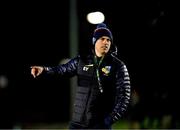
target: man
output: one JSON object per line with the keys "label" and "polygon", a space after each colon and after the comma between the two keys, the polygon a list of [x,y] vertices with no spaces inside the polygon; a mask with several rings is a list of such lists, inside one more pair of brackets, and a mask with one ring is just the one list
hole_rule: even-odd
{"label": "man", "polygon": [[32,66],[31,69],[31,74],[36,77],[43,73],[43,74],[48,75],[53,74],[51,75],[57,74],[63,76],[67,76],[71,77],[76,75],[78,78],[78,85],[76,90],[76,94],[73,113],[72,120],[70,124],[70,129],[111,129],[112,124],[114,123],[122,117],[128,106],[130,98],[131,87],[130,86],[130,80],[128,72],[125,64],[115,56],[114,50],[115,45],[113,43],[113,37],[111,32],[104,23],[102,23],[97,25],[97,27],[94,31],[92,41],[93,46],[91,54],[85,55],[79,55],[71,60],[67,63],[54,67]]}

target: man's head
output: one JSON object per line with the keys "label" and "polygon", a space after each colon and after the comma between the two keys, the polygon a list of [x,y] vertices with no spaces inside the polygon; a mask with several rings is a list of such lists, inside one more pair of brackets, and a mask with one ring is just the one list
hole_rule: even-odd
{"label": "man's head", "polygon": [[106,24],[102,23],[100,23],[100,25],[99,23],[94,31],[93,36],[92,43],[94,46],[96,42],[100,37],[105,36],[109,37],[111,41],[112,44],[113,40],[113,37],[111,31],[107,28]]}
{"label": "man's head", "polygon": [[100,23],[102,24],[98,24],[96,29],[94,30],[93,37],[92,41],[95,48],[95,52],[97,56],[102,56],[106,54],[110,49],[111,45],[113,41],[113,37],[111,32],[106,26],[104,23]]}

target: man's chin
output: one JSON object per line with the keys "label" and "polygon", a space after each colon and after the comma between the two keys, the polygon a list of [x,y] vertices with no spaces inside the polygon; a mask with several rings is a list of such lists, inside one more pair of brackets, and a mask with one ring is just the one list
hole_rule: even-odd
{"label": "man's chin", "polygon": [[102,54],[104,55],[108,53],[108,51],[104,51]]}

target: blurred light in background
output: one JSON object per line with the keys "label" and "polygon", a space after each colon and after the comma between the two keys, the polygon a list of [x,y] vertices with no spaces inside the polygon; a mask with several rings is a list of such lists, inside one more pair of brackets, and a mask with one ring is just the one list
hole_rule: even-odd
{"label": "blurred light in background", "polygon": [[65,64],[71,60],[67,58],[64,58],[59,61],[59,65],[64,64]]}
{"label": "blurred light in background", "polygon": [[6,76],[2,75],[0,75],[0,88],[6,88],[8,85],[8,78]]}
{"label": "blurred light in background", "polygon": [[104,14],[102,12],[96,11],[97,12],[92,12],[87,14],[87,21],[92,24],[96,24],[104,22],[105,18]]}

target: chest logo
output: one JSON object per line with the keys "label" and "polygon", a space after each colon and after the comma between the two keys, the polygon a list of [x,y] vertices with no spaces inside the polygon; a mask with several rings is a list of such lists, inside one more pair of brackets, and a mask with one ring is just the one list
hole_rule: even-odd
{"label": "chest logo", "polygon": [[88,64],[90,65],[86,65],[83,67],[83,71],[88,71],[91,66],[92,68],[93,64]]}
{"label": "chest logo", "polygon": [[106,66],[102,68],[102,71],[105,76],[108,76],[110,72],[111,68],[111,66]]}

